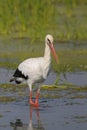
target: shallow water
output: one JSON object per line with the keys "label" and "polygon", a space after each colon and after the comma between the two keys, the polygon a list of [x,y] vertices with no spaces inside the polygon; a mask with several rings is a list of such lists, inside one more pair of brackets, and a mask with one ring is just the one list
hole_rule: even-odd
{"label": "shallow water", "polygon": [[[15,92],[5,91],[6,92],[1,91],[1,96],[5,95],[6,96],[12,97],[16,97],[16,100],[12,102],[0,102],[0,130],[45,130],[82,130],[82,129],[86,130],[87,128],[87,90],[83,91],[72,89],[67,89],[63,90],[51,91],[44,90],[46,91],[41,91],[41,95],[43,95],[46,93],[52,95],[57,95],[60,97],[58,98],[40,98],[39,103],[40,103],[40,107],[36,109],[29,106],[28,101],[28,95],[18,96]],[[67,73],[65,74],[66,76],[67,83],[70,83],[75,85],[82,86],[82,87],[87,85],[87,72],[83,72],[85,71],[81,72],[77,72]],[[6,83],[7,85],[9,82],[9,80],[12,75],[14,71],[15,70],[9,70],[2,68],[0,68],[0,78],[0,84]],[[53,72],[52,71],[48,78],[45,82],[44,84],[54,84],[57,74]],[[16,125],[10,126],[10,124],[15,123],[17,119],[19,119],[22,121],[23,125],[24,126],[14,126]],[[59,84],[62,84],[66,81],[62,73],[60,76],[60,80]]]}
{"label": "shallow water", "polygon": [[[78,72],[71,72],[73,73],[66,72],[65,75],[66,79],[64,77],[64,76],[61,72],[60,77],[60,79],[59,84],[63,83],[61,84],[65,83],[65,80],[67,81],[66,82],[74,85],[81,86],[86,86],[87,84],[87,71],[82,71]],[[0,76],[1,74],[0,79],[0,84],[6,83],[7,85],[9,82],[9,81],[13,74],[15,70],[11,70],[3,68],[0,68]],[[57,77],[57,74],[52,71],[51,72],[47,79],[44,83],[45,84],[50,84],[48,85],[53,84],[54,84],[55,81]]]}
{"label": "shallow water", "polygon": [[[70,83],[77,86],[86,86],[87,84],[87,71],[80,71],[76,72],[70,72],[72,73],[66,72],[65,75],[67,83]],[[62,73],[60,76],[60,80],[62,80],[64,81],[64,77]],[[62,81],[60,81],[60,82],[61,82]]]}
{"label": "shallow water", "polygon": [[[19,102],[15,102],[6,104],[0,104],[0,114],[1,112],[3,116],[4,117],[0,118],[0,129],[5,130],[15,130],[13,129],[15,128],[10,126],[10,122],[11,122],[15,123],[16,119],[21,119],[23,126],[20,126],[19,128],[21,128],[16,130],[32,130],[31,126],[35,130],[36,127],[37,129],[38,130],[54,130],[52,129],[59,130],[57,129],[62,130],[80,130],[84,129],[85,130],[87,129],[87,103],[86,105],[87,100],[85,99],[73,99],[61,98],[59,99],[41,99],[40,102],[41,107],[37,109],[29,107],[27,100],[28,99],[25,99]],[[16,127],[17,129],[19,127],[17,125]]]}

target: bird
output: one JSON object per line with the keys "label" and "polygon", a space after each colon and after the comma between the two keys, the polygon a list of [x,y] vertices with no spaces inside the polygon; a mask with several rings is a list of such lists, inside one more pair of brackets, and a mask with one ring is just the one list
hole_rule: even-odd
{"label": "bird", "polygon": [[57,64],[59,63],[58,55],[57,54],[54,47],[54,39],[52,35],[51,34],[47,34],[45,38],[45,48],[43,57],[28,58],[18,65],[18,67],[14,73],[12,78],[10,79],[10,83],[11,82],[15,81],[16,84],[20,84],[21,83],[26,82],[27,86],[28,84],[29,90],[29,98],[30,96],[29,100],[30,106],[39,107],[39,100],[38,102],[39,98],[40,92],[40,87],[38,87],[36,94],[35,102],[34,100],[33,102],[32,95],[32,87],[35,83],[39,83],[44,81],[47,77],[50,71],[51,65],[51,51]]}

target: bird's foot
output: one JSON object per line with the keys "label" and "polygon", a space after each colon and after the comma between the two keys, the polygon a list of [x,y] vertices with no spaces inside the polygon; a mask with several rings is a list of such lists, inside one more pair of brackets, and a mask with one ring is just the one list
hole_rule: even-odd
{"label": "bird's foot", "polygon": [[39,107],[39,104],[37,100],[34,102],[31,100],[30,101],[30,105],[34,107]]}
{"label": "bird's foot", "polygon": [[32,91],[30,94],[30,105],[34,107],[39,107],[39,103],[38,102],[40,93],[39,90],[40,92],[39,88],[36,95],[35,103],[33,100],[32,102]]}

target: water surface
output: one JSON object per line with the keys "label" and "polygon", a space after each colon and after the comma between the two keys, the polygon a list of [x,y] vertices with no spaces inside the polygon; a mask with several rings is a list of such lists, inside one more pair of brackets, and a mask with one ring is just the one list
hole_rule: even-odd
{"label": "water surface", "polygon": [[[37,130],[39,130],[41,127],[41,130],[54,130],[52,129],[59,130],[57,129],[62,130],[80,130],[84,129],[85,130],[87,129],[87,103],[86,105],[87,100],[85,99],[71,99],[64,97],[66,98],[54,99],[40,99],[40,108],[36,109],[34,108],[30,108],[28,102],[27,104],[27,100],[25,99],[20,102],[16,102],[5,104],[0,104],[0,114],[1,112],[3,116],[4,117],[0,118],[0,129],[7,130],[13,130],[14,128],[10,126],[10,122],[15,122],[17,118],[18,119],[22,119],[21,120],[23,124],[23,125],[21,130],[24,128],[24,130],[32,130],[31,127],[32,126],[33,128],[37,128]],[[32,118],[30,115],[30,114],[32,114]],[[32,110],[32,113],[31,112]]]}
{"label": "water surface", "polygon": [[[16,92],[8,91],[5,90],[5,92],[0,89],[1,93],[1,96],[5,96],[14,97],[16,98],[16,100],[11,102],[0,102],[0,129],[3,130],[14,130],[14,127],[15,127],[16,130],[36,130],[34,129],[41,130],[54,130],[52,129],[59,130],[82,130],[82,129],[86,130],[87,128],[87,89],[83,90],[70,88],[69,89],[55,90],[52,91],[46,90],[45,91],[41,90],[41,95],[47,94],[52,96],[47,98],[45,97],[40,98],[39,103],[40,103],[40,107],[36,109],[29,106],[28,99],[29,99],[28,94],[29,93],[26,93],[22,96],[18,95]],[[87,72],[83,71],[79,72],[66,73],[66,80],[64,77],[62,73],[61,72],[59,84],[63,84],[67,79],[67,83],[70,83],[76,86],[77,87],[82,87],[87,86]],[[14,70],[10,70],[2,68],[0,68],[0,83],[3,84],[3,83],[8,84],[9,82],[10,77],[13,75]],[[43,83],[46,84],[51,84],[51,85],[55,82],[57,75],[57,74],[52,71],[48,77],[48,79]],[[23,126],[10,126],[11,123],[15,123],[17,119],[19,119],[22,121],[23,125]],[[56,98],[50,98],[54,95],[57,95]]]}
{"label": "water surface", "polygon": [[[55,72],[51,71],[51,72],[48,77],[44,83],[45,84],[50,84],[48,85],[54,84],[55,80],[56,80],[57,76],[61,77],[60,78],[59,84],[63,83],[61,84],[63,84],[65,80],[66,80],[68,82],[66,83],[70,83],[74,85],[81,86],[86,86],[87,84],[87,71],[85,71],[71,72],[72,73],[67,72],[65,73],[66,79],[65,78],[64,77],[63,73],[62,73],[59,75],[56,74]],[[8,84],[10,79],[15,71],[15,70],[6,69],[4,68],[0,68],[0,76],[1,74],[0,79],[0,84],[7,83]]]}

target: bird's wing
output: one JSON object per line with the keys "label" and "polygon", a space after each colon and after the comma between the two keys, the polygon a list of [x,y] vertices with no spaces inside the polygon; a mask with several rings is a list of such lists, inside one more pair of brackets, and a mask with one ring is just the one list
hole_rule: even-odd
{"label": "bird's wing", "polygon": [[24,74],[26,76],[30,76],[28,77],[35,75],[35,74],[40,75],[42,71],[43,58],[42,57],[40,58],[32,58],[28,59],[21,63],[18,67],[19,71],[23,72],[21,73]]}

